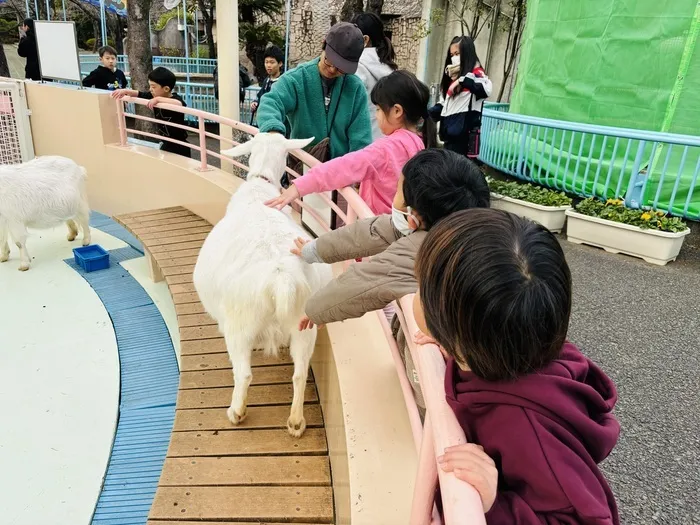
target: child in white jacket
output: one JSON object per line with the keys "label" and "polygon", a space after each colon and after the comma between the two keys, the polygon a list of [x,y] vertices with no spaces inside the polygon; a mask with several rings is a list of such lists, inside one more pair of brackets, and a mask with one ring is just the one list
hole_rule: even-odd
{"label": "child in white jacket", "polygon": [[355,16],[352,21],[363,32],[365,47],[360,59],[356,74],[362,81],[368,94],[370,118],[373,142],[384,136],[379,127],[377,121],[375,108],[372,104],[370,95],[375,85],[380,79],[389,75],[399,68],[395,62],[395,53],[390,41],[384,34],[383,24],[379,17],[372,13],[362,13]]}

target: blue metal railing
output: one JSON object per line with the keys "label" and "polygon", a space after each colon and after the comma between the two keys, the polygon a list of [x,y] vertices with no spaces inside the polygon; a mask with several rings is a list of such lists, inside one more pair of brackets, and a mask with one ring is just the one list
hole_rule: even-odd
{"label": "blue metal railing", "polygon": [[700,220],[700,188],[698,182],[700,171],[700,137],[575,123],[509,113],[507,104],[486,105],[483,111],[481,161],[494,168],[519,178],[585,197],[622,198],[627,206],[634,208],[652,208],[691,219]]}
{"label": "blue metal railing", "polygon": [[[152,62],[154,67],[166,67],[176,73],[207,74],[212,74],[217,64],[217,59],[212,59],[194,58],[159,56],[154,56]],[[87,69],[88,72],[95,68],[100,64],[98,54],[80,54],[81,71]],[[128,59],[127,55],[118,55],[117,60],[117,67],[124,71],[128,71]]]}

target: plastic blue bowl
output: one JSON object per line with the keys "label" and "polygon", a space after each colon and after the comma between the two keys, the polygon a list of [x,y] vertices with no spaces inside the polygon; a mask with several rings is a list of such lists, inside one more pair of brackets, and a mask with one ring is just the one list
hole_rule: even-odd
{"label": "plastic blue bowl", "polygon": [[109,268],[110,264],[108,252],[98,245],[90,245],[88,246],[73,249],[74,257],[76,264],[80,266],[86,273]]}

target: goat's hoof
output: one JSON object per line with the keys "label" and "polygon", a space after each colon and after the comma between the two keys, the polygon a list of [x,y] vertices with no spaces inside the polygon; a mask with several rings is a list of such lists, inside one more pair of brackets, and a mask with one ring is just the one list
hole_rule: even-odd
{"label": "goat's hoof", "polygon": [[9,255],[3,255],[5,254],[1,255],[0,256],[0,263],[3,263],[8,261],[9,259]]}
{"label": "goat's hoof", "polygon": [[87,246],[91,244],[91,239],[89,238],[84,238],[82,242],[83,247],[84,246]]}
{"label": "goat's hoof", "polygon": [[69,233],[67,236],[67,240],[70,242],[74,241],[76,239],[77,235],[78,234]]}
{"label": "goat's hoof", "polygon": [[29,265],[21,265],[18,269],[19,271],[24,272],[29,270]]}
{"label": "goat's hoof", "polygon": [[247,415],[247,407],[242,407],[242,414],[237,413],[233,407],[229,407],[227,411],[227,415],[230,421],[235,425],[236,425],[244,421]]}
{"label": "goat's hoof", "polygon": [[287,423],[287,426],[289,434],[296,438],[298,438],[302,436],[306,428],[305,418],[301,417],[300,421],[294,421],[292,417],[290,416]]}

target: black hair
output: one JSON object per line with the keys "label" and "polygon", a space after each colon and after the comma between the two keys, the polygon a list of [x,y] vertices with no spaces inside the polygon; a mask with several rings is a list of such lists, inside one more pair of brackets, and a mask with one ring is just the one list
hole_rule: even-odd
{"label": "black hair", "polygon": [[23,25],[28,27],[28,33],[30,32],[34,32],[34,20],[30,18],[26,18],[23,22]]}
{"label": "black hair", "polygon": [[399,105],[403,108],[405,120],[410,124],[417,125],[423,122],[421,133],[425,147],[430,148],[437,146],[436,124],[428,115],[427,107],[430,99],[430,92],[428,87],[416,78],[414,74],[405,70],[398,70],[380,79],[373,88],[370,96],[372,104],[380,107],[384,113],[388,113],[394,105]]}
{"label": "black hair", "polygon": [[[454,44],[459,44],[460,60],[460,77],[472,72],[476,66],[480,61],[477,55],[474,42],[469,36],[458,36],[453,38],[449,46],[448,46],[444,69],[448,66],[452,64],[450,49]],[[443,69],[443,77],[441,83],[441,90],[444,98],[449,87],[453,82],[449,75]]]}
{"label": "black hair", "polygon": [[116,57],[118,56],[118,54],[116,50],[112,47],[108,45],[107,46],[103,46],[98,49],[98,53],[100,58],[101,58],[106,54],[110,54]]}
{"label": "black hair", "polygon": [[162,67],[156,67],[148,76],[148,80],[149,80],[163,87],[169,87],[171,91],[174,89],[176,82],[176,78],[173,72],[166,68]]}
{"label": "black hair", "polygon": [[487,208],[490,204],[490,191],[484,175],[478,167],[464,156],[448,150],[435,148],[421,151],[408,161],[403,168],[404,181],[402,187],[405,204],[415,210],[420,216],[422,229],[429,230],[437,223],[454,212],[470,208]]}
{"label": "black hair", "polygon": [[362,32],[363,36],[368,36],[372,47],[376,48],[380,62],[388,66],[394,70],[399,69],[395,61],[396,55],[393,46],[391,42],[384,32],[384,26],[379,16],[373,13],[359,13],[353,17],[352,21]]}
{"label": "black hair", "polygon": [[513,380],[542,368],[558,357],[565,342],[570,318],[572,288],[570,271],[560,244],[551,232],[539,224],[504,211],[493,209],[470,209],[450,215],[429,232],[419,250],[416,261],[416,274],[419,284],[419,294],[428,331],[444,350],[460,364],[467,365],[476,376],[489,381]]}
{"label": "black hair", "polygon": [[269,58],[273,58],[279,63],[284,63],[284,54],[282,50],[278,47],[273,44],[265,49],[264,55],[263,59]]}

